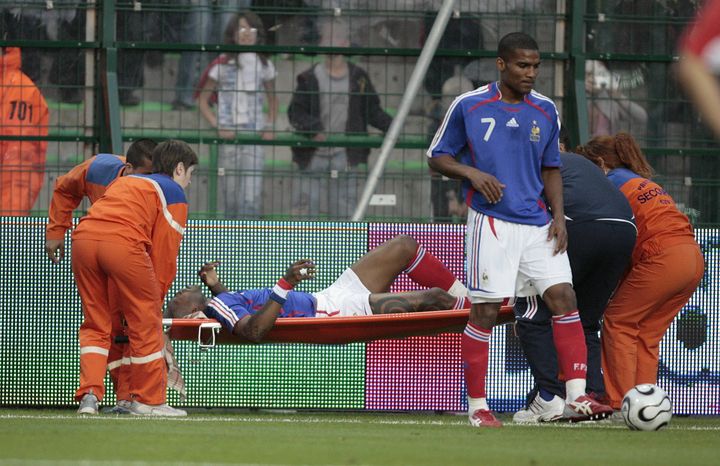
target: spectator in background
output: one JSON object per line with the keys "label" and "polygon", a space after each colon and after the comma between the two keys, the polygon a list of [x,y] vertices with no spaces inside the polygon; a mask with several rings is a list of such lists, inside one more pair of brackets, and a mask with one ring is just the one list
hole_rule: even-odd
{"label": "spectator in background", "polygon": [[[140,103],[141,99],[135,92],[144,86],[144,66],[146,51],[127,49],[118,50],[117,59],[117,72],[120,104],[124,106],[134,106]],[[116,35],[118,41],[144,41],[144,12],[134,10],[135,1],[116,1],[117,29]]]}
{"label": "spectator in background", "polygon": [[670,195],[660,186],[651,180],[653,170],[634,139],[626,132],[611,136],[598,136],[576,150],[604,170],[611,182],[624,194],[631,206],[638,230],[638,236],[632,255],[630,267],[605,311],[602,332],[602,365],[608,404],[615,409],[620,409],[624,394],[635,385],[643,383],[657,383],[660,342],[675,317],[692,296],[704,273],[704,260],[687,217],[679,211]]}
{"label": "spectator in background", "polygon": [[678,67],[678,75],[680,82],[697,107],[707,126],[711,129],[720,140],[720,84],[718,80],[720,76],[720,0],[709,0],[697,16],[696,22],[686,30],[679,46],[681,57]]}
{"label": "spectator in background", "polygon": [[585,86],[588,99],[588,117],[591,137],[614,134],[620,131],[626,131],[634,134],[639,138],[644,138],[647,131],[647,124],[648,116],[646,110],[640,105],[630,100],[621,90],[619,76],[610,72],[601,61],[588,60],[585,67]]}
{"label": "spectator in background", "polygon": [[[250,8],[251,0],[182,0],[181,4],[186,8],[186,13],[180,16],[179,33],[171,32],[174,41],[191,44],[202,44],[223,43],[223,32],[226,28],[228,22],[237,12]],[[180,54],[177,73],[175,96],[172,105],[175,110],[189,109],[194,107],[193,91],[203,70],[207,67],[209,54],[204,52],[184,51]]]}
{"label": "spectator in background", "polygon": [[[342,135],[365,136],[369,125],[386,132],[393,118],[382,109],[379,98],[366,71],[350,62],[342,54],[326,55],[322,63],[318,63],[297,76],[297,81],[288,110],[289,121],[299,134],[314,141],[323,142],[330,136]],[[359,165],[367,164],[370,148],[320,147],[292,147],[293,159],[301,172],[293,186],[294,213],[315,216],[321,213],[321,204],[327,201],[330,218],[348,218],[357,203],[359,184]],[[344,21],[330,18],[321,25],[321,46],[349,47],[348,28]]]}
{"label": "spectator in background", "polygon": [[[456,56],[450,57],[434,56],[428,68],[424,81],[424,86],[431,98],[427,114],[431,121],[428,130],[428,134],[434,135],[448,107],[443,105],[442,99],[446,93],[443,88],[446,81],[453,77],[460,79],[464,67],[476,59],[472,57],[460,57]],[[476,17],[461,14],[450,18],[438,45],[438,49],[459,50],[483,50],[483,38],[480,23]],[[432,28],[438,12],[425,12],[423,27],[423,43]],[[453,98],[460,94],[455,94]]]}
{"label": "spectator in background", "polygon": [[[84,97],[83,88],[85,80],[85,49],[75,48],[63,48],[54,53],[53,65],[50,71],[50,82],[58,85],[58,97],[61,102],[76,104],[82,102]],[[74,1],[56,2],[57,3],[65,3],[67,8],[53,10],[54,14],[52,25],[48,25],[48,35],[50,40],[73,41],[85,41],[85,9],[77,8],[79,2]],[[76,8],[68,8],[73,4]]]}
{"label": "spectator in background", "polygon": [[[0,12],[0,32],[5,33],[3,39],[20,40],[55,41],[59,40],[72,41],[84,41],[85,10],[80,8],[80,2],[73,0],[55,0],[54,8],[48,9],[47,2],[38,0],[23,1],[21,7],[5,7]],[[81,89],[84,78],[84,70],[83,49],[75,48],[47,49],[23,47],[22,71],[37,85],[48,82],[57,86],[57,97],[61,102],[76,104],[83,100]],[[52,62],[49,77],[44,75],[42,63],[43,56],[52,56]]]}
{"label": "spectator in background", "polygon": [[[3,5],[1,10],[2,16],[0,23],[0,40],[33,40],[40,41],[48,39],[45,23],[46,19],[46,6],[44,0],[29,0],[13,5]],[[42,72],[42,61],[43,49],[32,47],[23,47],[23,55],[22,72],[35,83],[40,83],[43,77]]]}
{"label": "spectator in background", "polygon": [[[608,20],[595,22],[589,21],[587,51],[612,55],[617,54],[671,57],[675,52],[675,47],[681,35],[685,19],[694,16],[700,0],[680,1],[652,0],[617,0],[609,2],[588,2],[588,15],[595,16],[605,15]],[[690,106],[678,97],[679,85],[671,76],[672,63],[655,60],[620,60],[607,63],[613,72],[621,75],[622,89],[631,89],[647,99],[644,106],[648,114],[646,132],[641,134],[627,128],[611,131],[610,135],[620,131],[628,131],[648,146],[667,147],[677,144],[683,145],[682,139],[692,136],[695,129],[688,117]]]}
{"label": "spectator in background", "polygon": [[[262,138],[268,140],[274,138],[272,130],[277,114],[277,101],[274,91],[276,73],[274,65],[266,55],[252,52],[243,52],[238,54],[224,53],[211,64],[206,76],[201,77],[201,90],[198,98],[200,114],[217,130],[220,137],[227,140],[233,139],[240,133],[250,133],[261,132]],[[258,218],[262,213],[262,173],[264,166],[264,151],[262,146],[233,144],[228,142],[219,146],[218,167],[224,171],[218,184],[220,198],[224,199],[225,217],[230,218]],[[225,43],[241,45],[264,44],[265,30],[261,19],[254,12],[246,11],[234,16],[229,22],[225,31]],[[217,92],[217,114],[211,107],[212,99]],[[266,98],[269,111],[266,119],[263,114],[263,105]]]}
{"label": "spectator in background", "polygon": [[[5,136],[43,137],[48,135],[49,110],[43,96],[32,80],[21,71],[21,52],[19,48],[9,47],[0,47],[0,135]],[[44,182],[47,141],[42,140],[0,140],[0,215],[13,215],[17,216],[28,215],[38,196]]]}

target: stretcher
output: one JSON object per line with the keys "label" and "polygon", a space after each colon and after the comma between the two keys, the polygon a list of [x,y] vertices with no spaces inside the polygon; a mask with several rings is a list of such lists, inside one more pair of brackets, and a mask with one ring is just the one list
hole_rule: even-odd
{"label": "stretcher", "polygon": [[[280,318],[263,340],[264,343],[293,343],[338,344],[388,339],[399,339],[411,336],[432,335],[443,333],[461,333],[465,327],[469,316],[469,310],[445,310],[437,311],[361,316],[322,318]],[[166,332],[171,340],[195,340],[202,349],[212,348],[217,344],[241,344],[250,342],[225,330],[219,322],[213,319],[163,319],[163,324]],[[512,306],[502,306],[496,324],[510,323],[514,319]]]}

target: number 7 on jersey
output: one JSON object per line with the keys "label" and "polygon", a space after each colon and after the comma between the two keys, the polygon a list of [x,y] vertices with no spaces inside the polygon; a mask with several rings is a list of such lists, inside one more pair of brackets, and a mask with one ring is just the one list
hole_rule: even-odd
{"label": "number 7 on jersey", "polygon": [[487,118],[481,118],[481,123],[488,123],[489,125],[483,137],[483,139],[486,143],[490,138],[495,126],[495,119],[490,117],[485,117]]}

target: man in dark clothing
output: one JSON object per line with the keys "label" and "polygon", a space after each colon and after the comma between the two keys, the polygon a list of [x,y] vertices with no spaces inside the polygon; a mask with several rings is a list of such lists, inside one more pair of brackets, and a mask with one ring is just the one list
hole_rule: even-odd
{"label": "man in dark clothing", "polygon": [[[572,153],[561,153],[564,206],[569,241],[568,252],[576,295],[587,346],[587,391],[600,397],[605,393],[601,371],[599,331],[601,318],[609,300],[630,260],[637,233],[631,209],[623,194],[613,186],[600,169],[582,157]],[[521,423],[555,421],[562,418],[564,403],[564,384],[559,381],[558,364],[553,342],[550,311],[539,296],[518,300],[515,305],[516,329],[536,383],[536,387],[529,397],[529,407],[516,413],[513,420]]]}
{"label": "man in dark clothing", "polygon": [[[342,135],[353,136],[365,136],[370,125],[384,132],[388,130],[393,118],[380,107],[380,100],[366,71],[350,62],[342,55],[328,55],[323,62],[315,65],[297,76],[297,84],[288,109],[289,121],[299,134],[317,142],[326,141],[328,136]],[[330,218],[349,217],[356,203],[359,186],[359,165],[367,164],[370,148],[320,146],[322,147],[292,147],[293,159],[300,169],[301,174],[293,185],[294,214],[317,216],[321,212],[329,214]],[[321,46],[348,47],[347,28],[334,19],[323,25]]]}

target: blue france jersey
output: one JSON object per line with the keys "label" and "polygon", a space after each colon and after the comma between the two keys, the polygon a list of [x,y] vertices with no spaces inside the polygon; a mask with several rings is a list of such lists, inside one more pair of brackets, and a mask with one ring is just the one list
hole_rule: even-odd
{"label": "blue france jersey", "polygon": [[[206,316],[218,320],[231,333],[236,322],[245,316],[254,314],[261,310],[270,297],[271,289],[265,288],[221,293],[214,297],[208,304],[204,312]],[[316,303],[315,299],[311,294],[292,290],[288,295],[287,300],[282,307],[282,311],[279,317],[315,317]]]}
{"label": "blue france jersey", "polygon": [[501,102],[501,94],[497,83],[492,83],[457,97],[450,107],[427,152],[428,157],[447,155],[455,156],[458,161],[492,175],[505,185],[501,201],[496,204],[489,203],[480,193],[475,191],[468,180],[463,181],[463,193],[467,204],[477,211],[499,219],[522,224],[543,225],[551,220],[542,197],[544,187],[541,172],[542,167],[561,167],[558,142],[559,122],[557,108],[550,99],[534,91],[525,96],[524,101],[516,104]]}

